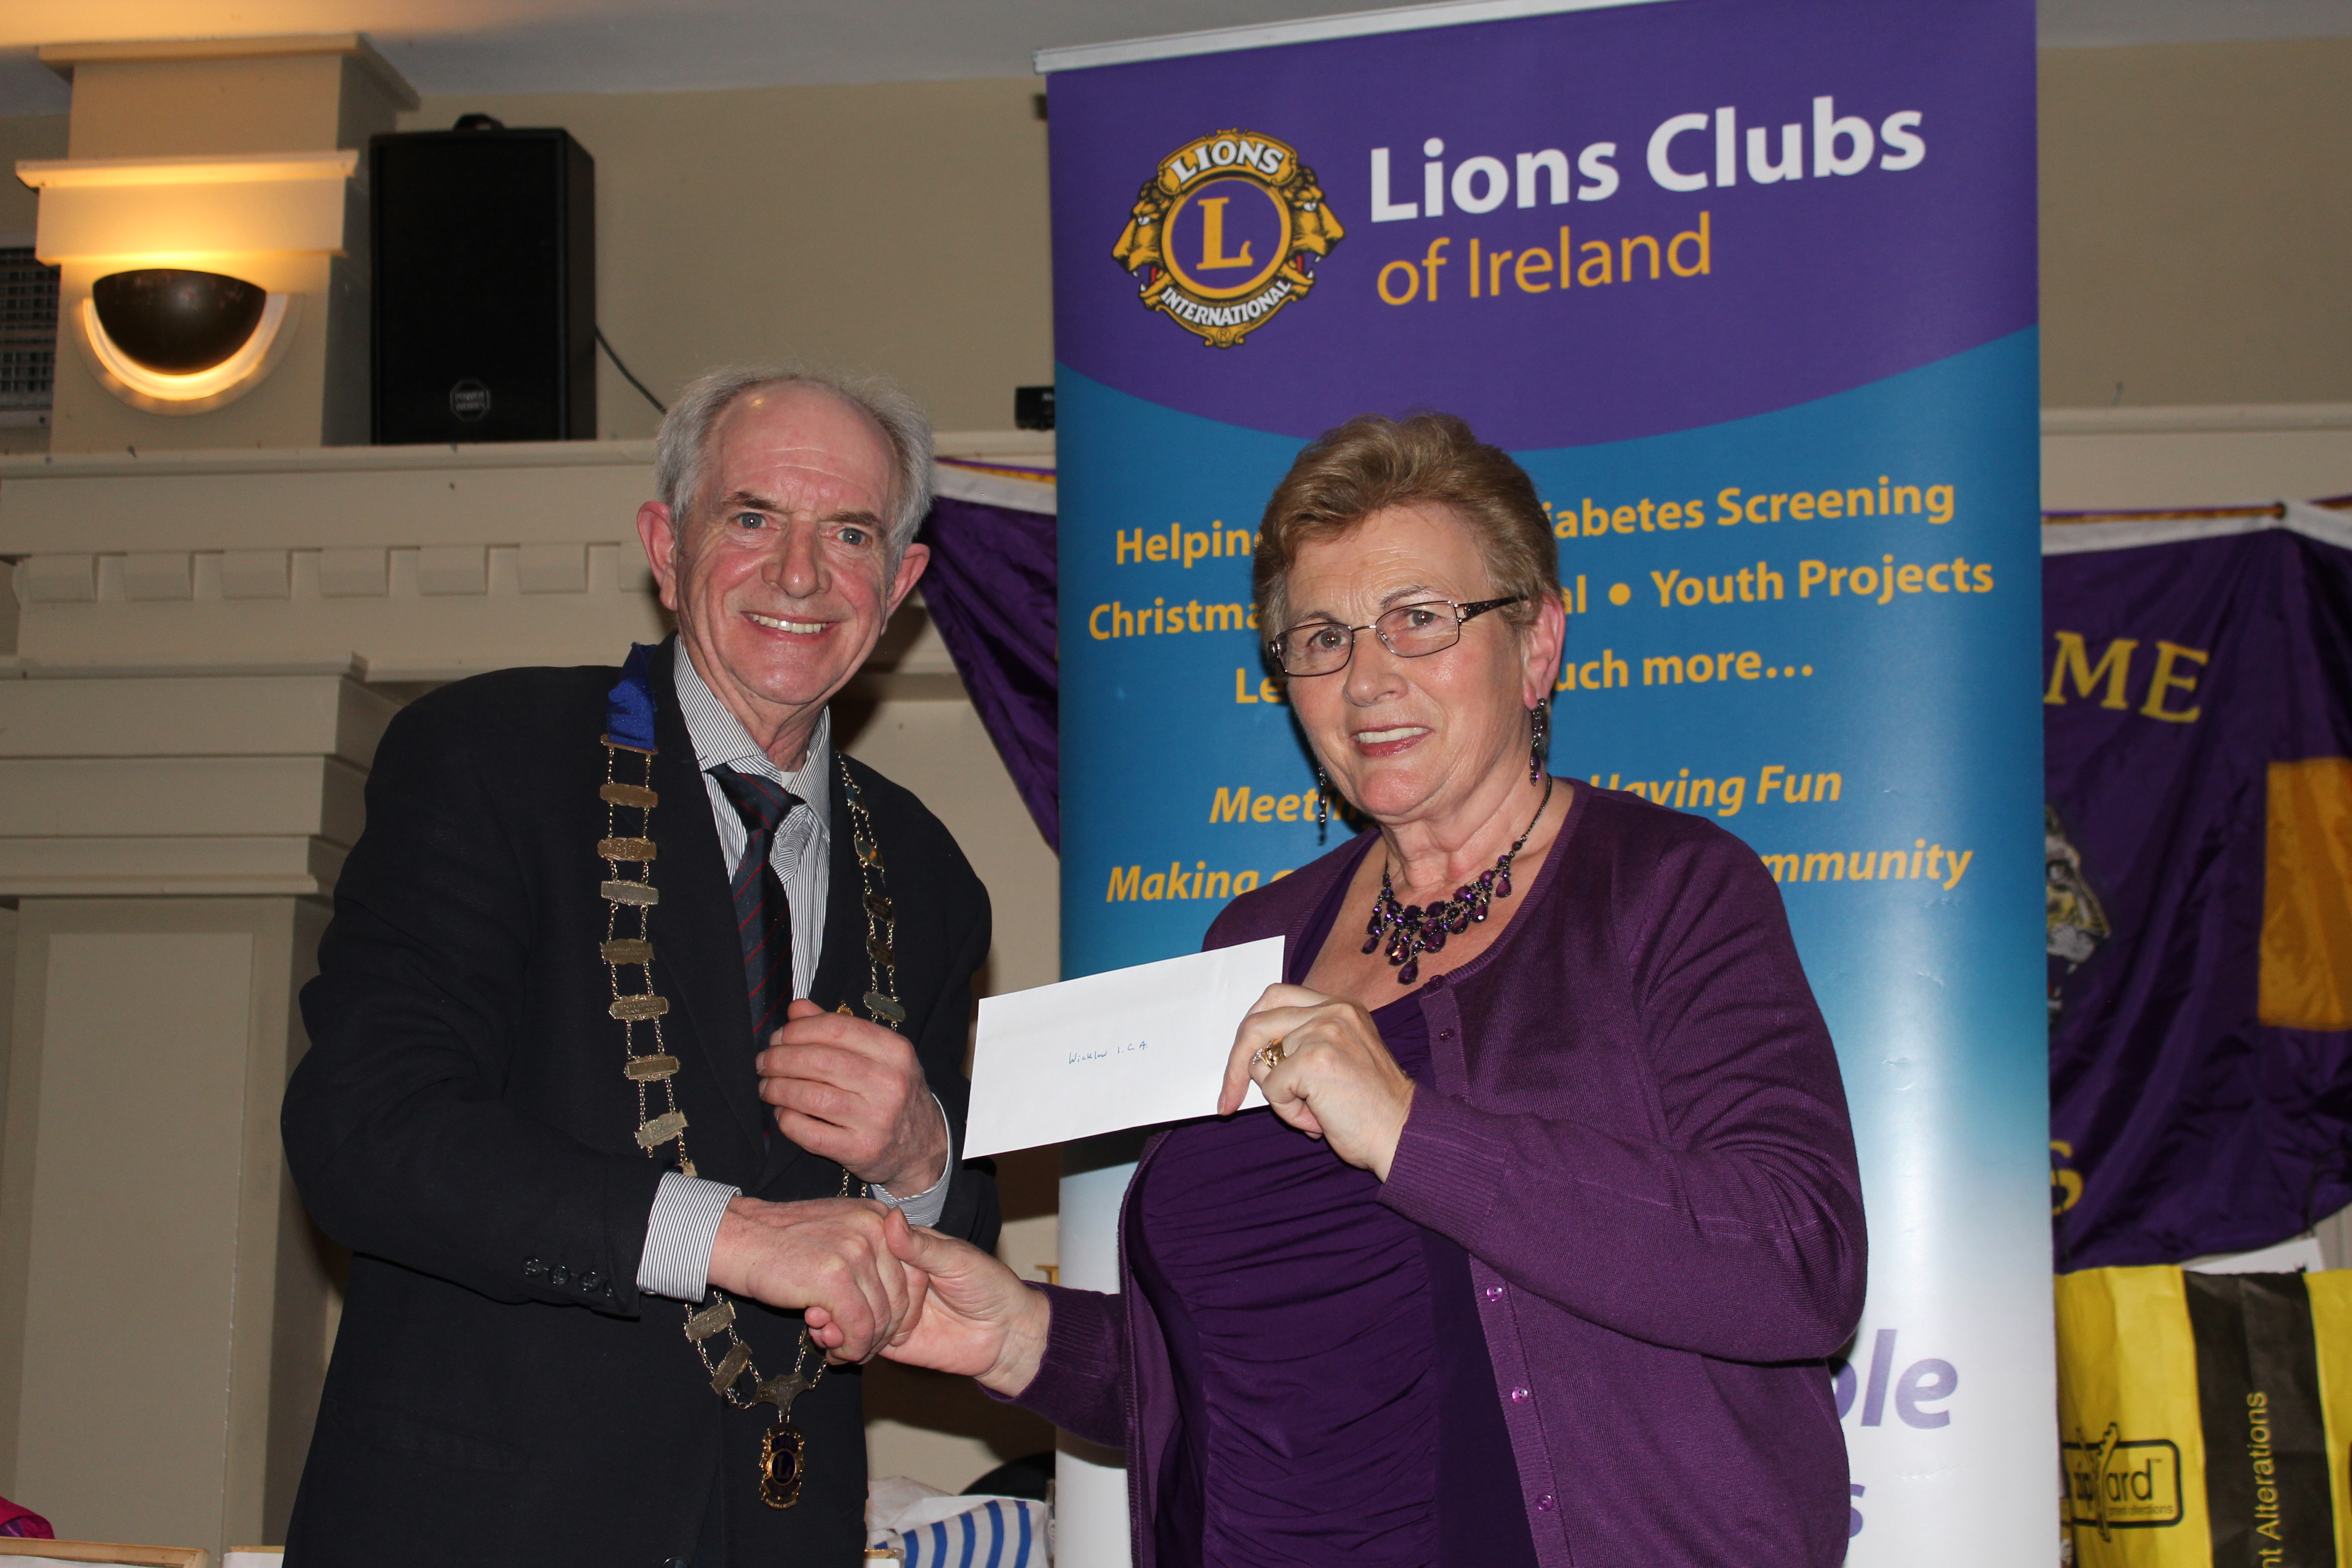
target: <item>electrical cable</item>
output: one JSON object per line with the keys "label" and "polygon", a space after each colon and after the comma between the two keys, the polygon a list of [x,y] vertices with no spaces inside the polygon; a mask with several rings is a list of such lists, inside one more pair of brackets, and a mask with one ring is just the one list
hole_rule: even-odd
{"label": "electrical cable", "polygon": [[596,342],[624,377],[659,412],[666,416],[667,407],[630,370],[614,349],[598,325],[594,330]]}

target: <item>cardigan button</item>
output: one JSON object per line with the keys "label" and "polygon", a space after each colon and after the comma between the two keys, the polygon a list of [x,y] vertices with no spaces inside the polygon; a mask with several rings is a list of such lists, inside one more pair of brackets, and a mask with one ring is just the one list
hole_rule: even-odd
{"label": "cardigan button", "polygon": [[1486,1288],[1484,1294],[1486,1300],[1491,1303],[1499,1301],[1505,1294],[1505,1287],[1498,1285],[1492,1285]]}
{"label": "cardigan button", "polygon": [[1554,1494],[1547,1493],[1541,1495],[1536,1500],[1535,1506],[1538,1511],[1547,1512],[1552,1511],[1555,1506]]}
{"label": "cardigan button", "polygon": [[1514,1404],[1523,1404],[1528,1401],[1531,1396],[1531,1390],[1526,1386],[1522,1385],[1512,1388],[1509,1397]]}

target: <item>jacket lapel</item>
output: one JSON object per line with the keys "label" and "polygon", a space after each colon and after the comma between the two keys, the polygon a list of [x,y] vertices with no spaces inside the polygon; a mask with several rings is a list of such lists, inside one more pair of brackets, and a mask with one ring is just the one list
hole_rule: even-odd
{"label": "jacket lapel", "polygon": [[655,873],[663,898],[653,921],[656,967],[666,972],[667,983],[660,987],[687,1014],[701,1062],[753,1153],[729,1164],[739,1173],[754,1169],[768,1119],[759,1098],[741,956],[724,859],[688,731],[679,712],[672,674],[678,647],[673,636],[654,662],[656,748],[653,774],[660,799],[656,833],[662,853]]}
{"label": "jacket lapel", "polygon": [[866,1016],[862,1005],[870,973],[866,949],[866,924],[863,913],[863,883],[856,862],[848,808],[837,769],[829,784],[830,860],[826,919],[818,968],[812,981],[811,998],[831,1011],[847,1003],[858,1017]]}

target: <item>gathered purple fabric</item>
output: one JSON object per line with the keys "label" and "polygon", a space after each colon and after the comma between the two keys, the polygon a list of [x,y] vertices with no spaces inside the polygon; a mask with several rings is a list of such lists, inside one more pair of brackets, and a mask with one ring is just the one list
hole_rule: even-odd
{"label": "gathered purple fabric", "polygon": [[1058,714],[1056,520],[1054,515],[939,497],[917,538],[932,550],[920,591],[978,712],[1043,836],[1058,851]]}
{"label": "gathered purple fabric", "polygon": [[[1776,886],[1753,852],[1713,824],[1622,794],[1579,785],[1559,836],[1495,946],[1420,988],[1437,1090],[1417,1092],[1380,1203],[1456,1243],[1468,1257],[1469,1316],[1481,1325],[1516,1470],[1517,1496],[1541,1565],[1767,1563],[1831,1568],[1843,1559],[1850,1510],[1844,1447],[1825,1363],[1859,1321],[1866,1267],[1856,1155],[1834,1052],[1798,961]],[[1053,1319],[1044,1363],[1016,1401],[1087,1439],[1126,1447],[1137,1568],[1180,1568],[1158,1556],[1159,1487],[1181,1416],[1169,1334],[1131,1269],[1137,1195],[1170,1139],[1164,1131],[1146,1146],[1122,1220],[1123,1290],[1115,1295],[1048,1287]],[[1320,902],[1378,841],[1370,834],[1226,907],[1207,945],[1307,935]]]}
{"label": "gathered purple fabric", "polygon": [[[1277,1568],[1534,1568],[1534,1550],[1517,1502],[1513,1461],[1462,1247],[1380,1204],[1380,1182],[1263,1110],[1175,1128],[1137,1188],[1128,1256],[1170,1345],[1180,1416],[1159,1480],[1156,1537],[1161,1566],[1245,1562]],[[1408,994],[1371,1015],[1384,1045],[1415,1084],[1435,1089],[1430,1032],[1417,994]],[[1345,881],[1335,882],[1286,959],[1286,982],[1301,984],[1340,910]]]}

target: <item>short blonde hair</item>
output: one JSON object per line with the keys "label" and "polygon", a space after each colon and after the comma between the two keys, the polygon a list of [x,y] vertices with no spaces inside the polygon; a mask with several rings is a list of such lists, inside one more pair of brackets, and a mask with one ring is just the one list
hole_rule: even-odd
{"label": "short blonde hair", "polygon": [[1441,506],[1469,528],[1500,595],[1518,595],[1522,600],[1497,612],[1517,626],[1532,623],[1545,597],[1559,591],[1558,556],[1551,526],[1528,475],[1505,451],[1478,441],[1467,422],[1453,415],[1424,412],[1400,420],[1363,414],[1325,433],[1302,451],[1270,499],[1262,519],[1254,563],[1254,592],[1263,639],[1269,645],[1286,626],[1286,579],[1302,545],[1345,535],[1377,511],[1413,505]]}

